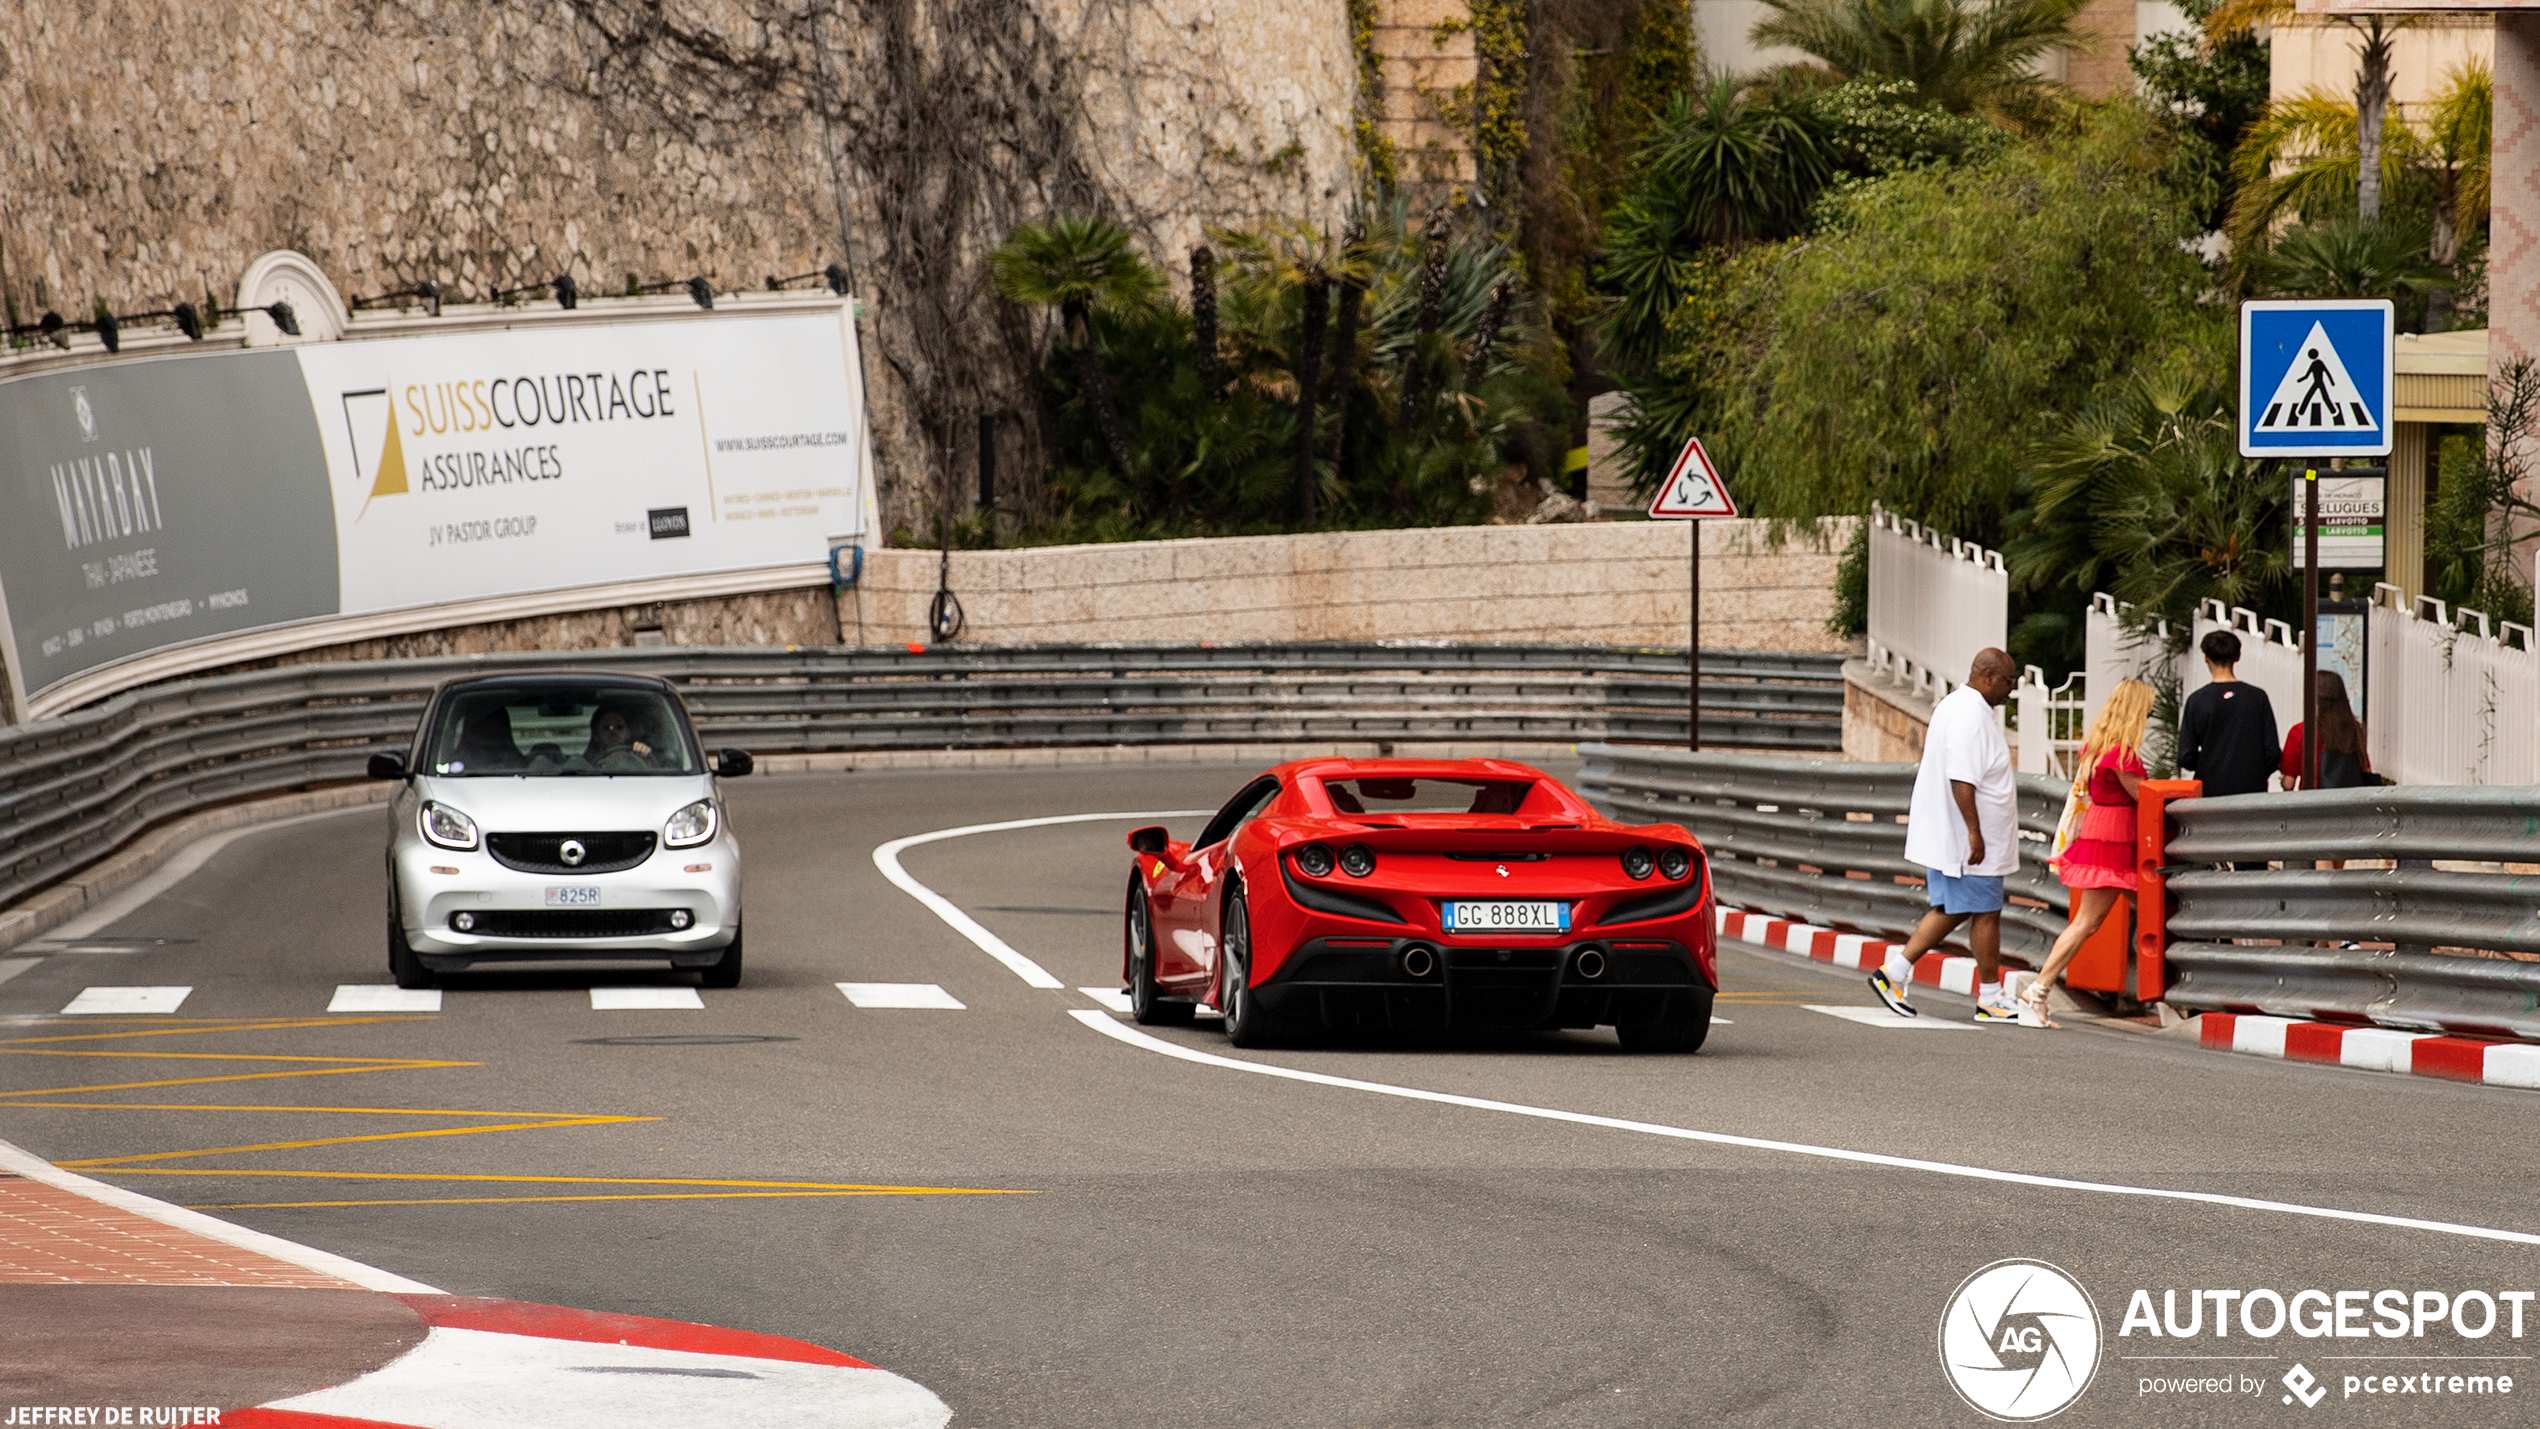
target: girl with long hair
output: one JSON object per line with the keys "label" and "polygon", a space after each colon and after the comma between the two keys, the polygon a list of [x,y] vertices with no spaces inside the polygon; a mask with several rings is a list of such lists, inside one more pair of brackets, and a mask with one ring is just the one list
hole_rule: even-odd
{"label": "girl with long hair", "polygon": [[2140,753],[2155,697],[2151,685],[2130,678],[2119,683],[2088,730],[2076,756],[2074,790],[2087,804],[2076,836],[2055,861],[2056,871],[2071,893],[2071,917],[2041,969],[2021,995],[2025,1021],[2048,1027],[2058,1026],[2046,1014],[2046,995],[2085,941],[2097,932],[2122,893],[2135,888],[2136,799],[2147,770]]}
{"label": "girl with long hair", "polygon": [[[2321,751],[2319,788],[2329,789],[2358,787],[2371,782],[2372,770],[2366,747],[2366,729],[2353,711],[2345,683],[2338,672],[2321,670],[2315,676]],[[2298,722],[2286,739],[2279,771],[2288,790],[2304,787],[2307,728]]]}

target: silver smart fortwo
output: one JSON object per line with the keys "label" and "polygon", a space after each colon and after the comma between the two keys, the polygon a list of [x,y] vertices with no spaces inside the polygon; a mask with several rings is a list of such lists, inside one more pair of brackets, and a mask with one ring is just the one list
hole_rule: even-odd
{"label": "silver smart fortwo", "polygon": [[409,752],[372,754],[368,772],[403,784],[391,805],[387,934],[390,969],[399,987],[430,987],[437,975],[488,963],[571,959],[665,959],[675,968],[700,970],[707,987],[735,987],[743,959],[740,852],[724,814],[715,779],[750,773],[750,755],[722,749],[709,761],[673,688],[659,679],[559,672],[472,678],[444,684],[432,697]]}

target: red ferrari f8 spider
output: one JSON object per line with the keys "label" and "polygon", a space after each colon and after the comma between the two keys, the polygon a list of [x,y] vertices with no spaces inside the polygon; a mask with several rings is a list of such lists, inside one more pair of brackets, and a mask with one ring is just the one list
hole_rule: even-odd
{"label": "red ferrari f8 spider", "polygon": [[1705,1041],[1718,981],[1707,861],[1698,842],[1679,826],[1612,822],[1541,770],[1503,760],[1326,759],[1284,763],[1246,784],[1188,844],[1155,825],[1128,835],[1135,857],[1126,897],[1123,974],[1138,1023],[1184,1023],[1201,1003],[1220,1009],[1233,1044],[1252,1047],[1310,1027],[1614,1028],[1629,1050],[1691,1053]]}

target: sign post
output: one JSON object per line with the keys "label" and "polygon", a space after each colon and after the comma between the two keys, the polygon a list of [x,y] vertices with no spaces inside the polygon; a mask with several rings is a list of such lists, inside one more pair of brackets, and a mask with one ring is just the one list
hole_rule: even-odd
{"label": "sign post", "polygon": [[2248,301],[2241,308],[2239,448],[2246,457],[2305,457],[2301,496],[2300,557],[2303,569],[2303,788],[2318,788],[2321,759],[2317,685],[2321,483],[2315,459],[2389,455],[2393,448],[2392,403],[2395,327],[2390,301],[2309,299]]}
{"label": "sign post", "polygon": [[[1717,471],[1697,438],[1690,438],[1649,509],[1650,518],[1696,521],[1735,517],[1739,515]],[[1689,529],[1689,641],[1688,749],[1697,752],[1701,749],[1700,714],[1700,528],[1698,524]]]}

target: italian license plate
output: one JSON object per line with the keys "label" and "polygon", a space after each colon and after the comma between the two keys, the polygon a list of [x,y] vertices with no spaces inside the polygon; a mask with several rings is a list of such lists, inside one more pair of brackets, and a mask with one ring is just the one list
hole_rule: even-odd
{"label": "italian license plate", "polygon": [[1569,906],[1564,901],[1497,901],[1449,902],[1445,904],[1445,927],[1451,931],[1567,932],[1570,925]]}
{"label": "italian license plate", "polygon": [[547,907],[594,908],[601,906],[601,889],[594,885],[551,886],[544,889],[544,902]]}

